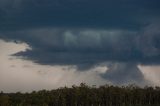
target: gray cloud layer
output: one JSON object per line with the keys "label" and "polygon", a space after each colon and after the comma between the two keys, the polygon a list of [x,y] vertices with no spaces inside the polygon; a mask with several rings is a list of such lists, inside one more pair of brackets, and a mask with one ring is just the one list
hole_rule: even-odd
{"label": "gray cloud layer", "polygon": [[[2,0],[0,7],[0,37],[1,39],[25,42],[31,46],[32,50],[21,52],[14,54],[15,55],[24,57],[40,64],[59,65],[76,65],[81,70],[92,67],[92,66],[106,62],[114,64],[110,68],[111,71],[105,74],[105,78],[109,79],[116,83],[116,80],[122,83],[129,79],[137,81],[143,80],[143,76],[139,72],[137,66],[139,64],[154,64],[159,65],[160,61],[160,32],[159,30],[160,26],[159,21],[160,13],[159,15],[160,7],[159,8],[160,1],[158,0],[149,1],[143,0],[140,1],[136,0],[100,0],[102,1],[90,0],[67,0],[69,1],[63,0],[41,0],[37,1],[29,0],[8,0],[6,1]],[[117,69],[114,68],[117,63],[119,63]],[[125,78],[121,76],[124,76],[120,73],[124,73]],[[117,75],[121,75],[118,78]],[[135,80],[134,77],[138,77]]]}
{"label": "gray cloud layer", "polygon": [[143,75],[137,66],[137,64],[129,63],[116,63],[108,65],[109,69],[110,70],[106,71],[108,72],[102,75],[105,79],[112,81],[113,84],[129,84],[133,83],[141,85],[141,86],[147,84],[147,81],[144,80],[144,76]]}
{"label": "gray cloud layer", "polygon": [[[109,71],[101,76],[105,78],[110,81],[116,84],[127,84],[128,82],[133,83],[146,83],[143,78],[142,74],[138,68],[138,64],[159,65],[160,50],[159,37],[159,31],[154,28],[153,29],[149,27],[144,28],[144,30],[139,32],[135,31],[109,30],[85,30],[63,29],[56,29],[52,28],[29,30],[18,31],[14,32],[6,33],[7,38],[18,40],[25,42],[30,45],[32,49],[24,52],[20,52],[13,55],[22,56],[26,58],[24,59],[29,59],[40,64],[59,65],[76,65],[79,70],[86,70],[96,65],[106,62],[110,64],[105,64],[109,67]],[[0,36],[5,38],[6,36]]]}
{"label": "gray cloud layer", "polygon": [[[28,50],[27,52],[21,52],[16,54],[16,55],[20,55],[27,56],[27,58],[32,59],[36,62],[43,64],[72,64],[93,63],[97,63],[101,62],[110,61],[129,62],[129,61],[140,64],[159,64],[159,57],[160,52],[159,47],[160,49],[159,39],[160,41],[159,34],[160,34],[159,30],[154,30],[157,28],[150,28],[150,26],[139,32],[138,31],[106,30],[85,30],[63,29],[58,29],[50,28],[48,29],[26,30],[16,32],[6,33],[6,35],[1,37],[6,37],[17,40],[23,41],[29,44],[32,48],[32,50]],[[155,26],[158,27],[160,26]]]}
{"label": "gray cloud layer", "polygon": [[22,29],[37,27],[72,27],[70,28],[76,27],[80,28],[84,27],[91,28],[105,28],[114,29],[112,28],[121,29],[129,29],[131,30],[140,29],[151,21],[160,16],[159,12],[160,10],[159,6],[160,2],[159,0],[151,0],[153,1],[146,0],[140,0],[142,1],[136,0],[103,0],[99,1],[95,0],[60,0],[37,0],[39,1],[31,0],[1,0],[0,10],[1,16],[1,21],[0,19],[1,24],[0,26],[1,30],[5,30]]}

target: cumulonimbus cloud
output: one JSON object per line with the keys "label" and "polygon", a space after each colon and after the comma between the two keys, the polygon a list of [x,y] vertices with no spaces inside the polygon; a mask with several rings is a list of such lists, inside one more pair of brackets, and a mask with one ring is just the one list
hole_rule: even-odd
{"label": "cumulonimbus cloud", "polygon": [[[95,1],[97,0],[75,1],[70,0],[66,1],[62,1],[42,0],[36,1],[30,0],[22,2],[23,8],[14,10],[7,10],[10,12],[5,13],[4,9],[0,9],[0,13],[2,17],[0,17],[0,22],[3,24],[0,24],[0,38],[2,39],[16,41],[14,42],[21,41],[27,43],[32,49],[24,52],[20,52],[13,55],[22,56],[35,62],[40,64],[55,65],[76,65],[81,70],[88,69],[95,65],[107,62],[114,64],[119,62],[118,69],[113,68],[116,66],[114,65],[109,69],[114,69],[118,72],[121,72],[127,74],[130,70],[132,76],[132,71],[137,69],[138,64],[149,64],[155,65],[160,64],[160,43],[159,30],[158,30],[160,26],[159,21],[159,11],[160,9],[158,5],[160,1],[154,0],[152,2],[141,0],[143,1],[133,0],[128,1],[124,0],[114,1],[108,0],[109,1],[103,0],[100,2]],[[134,76],[141,76],[139,72],[135,71]],[[112,72],[109,76],[109,71],[106,77],[112,76]],[[126,71],[118,71],[118,70],[119,68]],[[128,65],[131,66],[132,69],[128,69]],[[12,0],[8,0],[7,4],[8,2]],[[129,78],[126,76],[127,80]]]}
{"label": "cumulonimbus cloud", "polygon": [[[14,54],[14,55],[18,56],[22,56],[28,59],[40,64],[53,65],[76,65],[79,70],[85,70],[89,69],[94,66],[106,62],[107,67],[109,67],[109,71],[102,74],[102,77],[107,79],[111,81],[116,84],[127,84],[128,81],[134,83],[138,82],[139,83],[145,83],[143,75],[138,68],[138,64],[159,64],[159,43],[153,40],[158,40],[159,33],[158,30],[153,33],[152,28],[149,30],[147,26],[143,31],[137,32],[139,31],[132,31],[110,30],[85,30],[61,29],[47,28],[43,29],[27,30],[17,31],[10,33],[6,33],[8,38],[6,39],[13,39],[25,42],[30,45],[31,49]],[[150,30],[152,32],[150,36],[149,34]],[[1,36],[5,39],[6,36]],[[151,50],[147,53],[146,50]]]}

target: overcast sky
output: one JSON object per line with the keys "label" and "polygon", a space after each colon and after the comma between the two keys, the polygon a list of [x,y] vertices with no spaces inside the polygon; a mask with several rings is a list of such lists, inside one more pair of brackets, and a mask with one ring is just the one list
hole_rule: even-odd
{"label": "overcast sky", "polygon": [[46,89],[52,89],[64,86],[70,86],[74,84],[78,84],[84,82],[90,85],[102,85],[108,83],[108,84],[121,85],[130,84],[134,83],[141,86],[148,85],[160,85],[160,16],[160,0],[89,0],[0,0],[0,89],[6,92],[27,91]]}

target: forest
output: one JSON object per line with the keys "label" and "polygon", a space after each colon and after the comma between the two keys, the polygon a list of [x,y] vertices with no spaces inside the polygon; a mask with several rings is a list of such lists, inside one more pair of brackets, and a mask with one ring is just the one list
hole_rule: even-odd
{"label": "forest", "polygon": [[23,93],[19,92],[15,93],[3,93],[1,90],[0,97],[0,106],[160,106],[160,87],[151,87],[147,86],[142,88],[135,85],[134,84],[126,86],[121,86],[105,85],[97,87],[95,85],[91,86],[86,85],[85,83],[82,83],[78,86],[73,85],[72,87],[64,87],[52,90],[47,90],[35,91],[28,93]]}

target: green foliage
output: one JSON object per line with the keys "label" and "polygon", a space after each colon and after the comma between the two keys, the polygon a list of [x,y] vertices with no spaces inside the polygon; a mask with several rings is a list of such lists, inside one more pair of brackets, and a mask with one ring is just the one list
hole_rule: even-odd
{"label": "green foliage", "polygon": [[79,85],[81,86],[76,86],[74,85],[70,88],[65,87],[54,90],[48,91],[44,90],[38,91],[34,91],[30,93],[19,93],[21,92],[8,94],[1,92],[0,95],[0,106],[160,106],[160,87],[147,87],[141,88],[134,85],[124,86],[120,87],[116,86],[112,86],[106,85],[98,87],[98,88],[94,86],[90,87],[83,83]]}
{"label": "green foliage", "polygon": [[0,95],[0,106],[9,106],[10,102],[10,99],[9,101],[10,97],[7,95]]}

